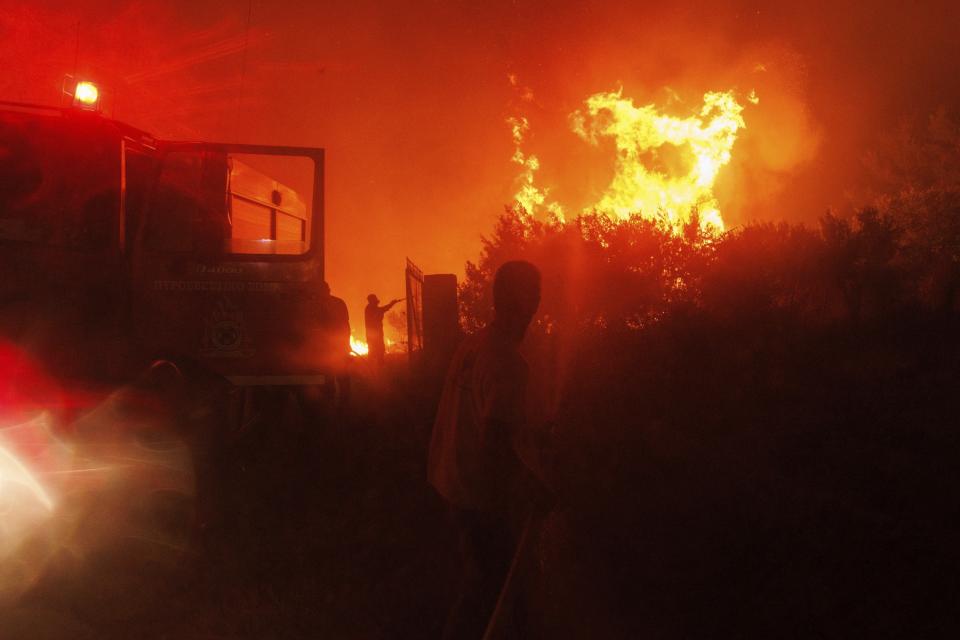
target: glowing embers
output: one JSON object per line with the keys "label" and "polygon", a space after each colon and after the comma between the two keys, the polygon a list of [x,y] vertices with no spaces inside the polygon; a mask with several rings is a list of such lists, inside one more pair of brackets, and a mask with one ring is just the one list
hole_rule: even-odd
{"label": "glowing embers", "polygon": [[350,356],[367,356],[369,352],[369,348],[366,342],[356,338],[351,335],[350,340],[351,351]]}
{"label": "glowing embers", "polygon": [[100,92],[97,86],[91,82],[87,81],[79,81],[76,85],[73,96],[73,103],[75,107],[90,110],[98,110],[100,103]]}
{"label": "glowing embers", "polygon": [[[350,356],[357,357],[364,357],[369,355],[369,346],[366,342],[351,335],[350,340],[350,348],[351,346]],[[404,352],[405,348],[405,343],[399,343],[389,338],[385,338],[384,342],[386,353],[397,353]]]}

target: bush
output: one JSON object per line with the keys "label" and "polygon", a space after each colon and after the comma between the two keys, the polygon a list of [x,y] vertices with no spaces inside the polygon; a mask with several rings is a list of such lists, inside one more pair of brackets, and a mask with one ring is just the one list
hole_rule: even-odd
{"label": "bush", "polygon": [[817,230],[792,225],[754,225],[726,234],[701,234],[693,226],[681,237],[639,216],[616,222],[596,213],[566,223],[536,221],[522,211],[506,210],[476,264],[469,264],[461,292],[463,324],[473,331],[488,321],[490,279],[501,262],[519,257],[537,263],[544,277],[543,306],[525,345],[534,370],[545,375],[535,388],[545,415],[558,419],[558,489],[564,524],[551,530],[556,543],[577,549],[567,559],[604,584],[584,589],[577,599],[603,608],[626,635],[655,632],[672,637],[850,634],[858,636],[915,635],[918,628],[948,628],[957,614],[937,582],[943,567],[957,565],[945,504],[954,504],[960,491],[946,476],[957,464],[952,391],[958,384],[957,316],[952,306],[932,305],[919,277],[929,265],[918,257],[937,251],[891,209],[868,208],[849,220],[827,214]]}

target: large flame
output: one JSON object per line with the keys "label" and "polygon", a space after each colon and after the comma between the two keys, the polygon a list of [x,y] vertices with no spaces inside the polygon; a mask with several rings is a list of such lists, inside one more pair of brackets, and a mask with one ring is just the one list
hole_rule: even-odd
{"label": "large flame", "polygon": [[[604,138],[612,138],[616,149],[615,173],[613,178],[596,203],[586,208],[622,218],[637,214],[653,219],[661,218],[678,233],[696,211],[702,227],[723,230],[724,224],[713,189],[719,170],[731,160],[731,151],[740,129],[745,128],[741,105],[732,92],[707,92],[703,98],[703,105],[695,115],[680,117],[663,114],[653,103],[637,107],[632,100],[623,96],[622,91],[598,93],[586,98],[584,110],[572,113],[570,120],[573,132],[590,144],[597,145]],[[529,125],[524,118],[513,118],[507,121],[511,124],[516,150],[512,160],[523,167],[516,201],[530,213],[540,210],[559,211],[559,204],[547,202],[547,191],[534,185],[534,175],[540,164],[536,156],[523,154],[521,143]],[[757,103],[756,95],[752,92],[748,101]]]}

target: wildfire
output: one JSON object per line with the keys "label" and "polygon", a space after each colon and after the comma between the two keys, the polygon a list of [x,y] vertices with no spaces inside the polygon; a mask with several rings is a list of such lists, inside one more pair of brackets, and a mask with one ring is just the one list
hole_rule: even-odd
{"label": "wildfire", "polygon": [[511,160],[523,168],[518,179],[520,186],[514,197],[524,210],[531,213],[544,206],[560,220],[564,220],[562,208],[558,203],[552,202],[545,204],[548,190],[537,187],[535,181],[535,175],[540,167],[539,160],[535,154],[524,154],[522,146],[525,135],[529,129],[529,121],[524,117],[511,117],[506,120],[511,127],[515,150]]}
{"label": "wildfire", "polygon": [[[680,117],[663,114],[653,103],[637,107],[632,100],[623,96],[622,91],[598,93],[586,98],[584,111],[575,111],[570,117],[572,131],[589,144],[598,145],[602,138],[611,138],[615,144],[616,156],[614,177],[596,203],[586,208],[625,218],[632,214],[639,214],[647,218],[662,218],[677,232],[688,222],[694,210],[698,213],[701,227],[723,230],[724,225],[713,189],[719,170],[730,161],[732,148],[739,130],[745,127],[743,108],[732,92],[707,92],[703,98],[703,105],[695,115]],[[551,211],[560,211],[559,204],[546,202],[547,191],[534,185],[534,175],[539,166],[536,156],[523,154],[520,144],[529,126],[525,118],[512,118],[511,123],[516,150],[513,160],[524,168],[520,177],[521,187],[515,198],[531,214],[544,207]],[[748,101],[755,104],[760,100],[752,91]]]}

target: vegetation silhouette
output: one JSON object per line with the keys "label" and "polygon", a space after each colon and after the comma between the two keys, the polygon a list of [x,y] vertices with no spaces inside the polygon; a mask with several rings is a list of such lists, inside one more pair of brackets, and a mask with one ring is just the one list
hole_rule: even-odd
{"label": "vegetation silhouette", "polygon": [[483,245],[479,261],[468,263],[460,293],[462,322],[469,332],[488,323],[490,280],[498,265],[517,258],[534,262],[543,274],[543,306],[526,339],[532,370],[546,373],[537,386],[544,419],[557,421],[555,480],[560,506],[541,538],[542,581],[539,596],[548,637],[636,637],[645,632],[671,637],[808,637],[821,634],[869,637],[940,636],[958,627],[957,591],[948,584],[958,567],[947,505],[958,504],[956,395],[960,378],[960,300],[960,133],[942,113],[884,152],[894,168],[876,172],[882,192],[850,218],[826,213],[815,228],[784,223],[752,224],[723,234],[701,230],[696,215],[678,236],[665,223],[636,216],[615,221],[595,211],[566,222],[537,220],[521,209],[508,207]]}

